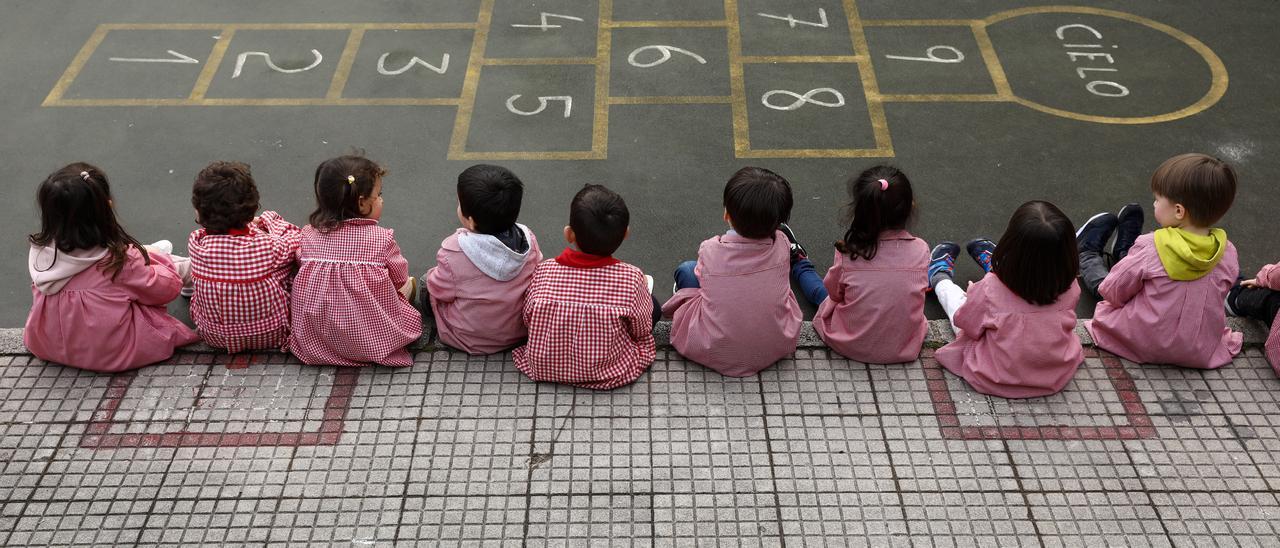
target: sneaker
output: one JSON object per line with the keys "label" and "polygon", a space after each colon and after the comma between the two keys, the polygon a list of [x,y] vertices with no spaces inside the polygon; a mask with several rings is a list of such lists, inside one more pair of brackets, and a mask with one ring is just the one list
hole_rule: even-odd
{"label": "sneaker", "polygon": [[785,223],[779,224],[779,230],[783,232],[790,242],[790,250],[791,262],[795,262],[801,259],[807,258],[807,251],[798,241],[792,229]]}
{"label": "sneaker", "polygon": [[1117,215],[1117,225],[1115,231],[1115,241],[1112,252],[1114,259],[1118,261],[1124,258],[1142,231],[1144,222],[1143,208],[1138,203],[1130,203],[1121,208]]}
{"label": "sneaker", "polygon": [[959,245],[949,241],[944,241],[935,246],[931,252],[928,270],[928,277],[929,289],[933,289],[943,276],[949,279],[954,278],[955,262],[960,252]]}
{"label": "sneaker", "polygon": [[166,254],[172,254],[173,246],[172,242],[168,240],[160,240],[145,246]]}
{"label": "sneaker", "polygon": [[967,252],[983,270],[984,272],[988,273],[992,270],[991,259],[997,244],[986,238],[978,238],[970,241],[965,246]]}
{"label": "sneaker", "polygon": [[195,292],[193,286],[185,286],[181,288],[180,293],[181,297],[188,299],[192,298]]}
{"label": "sneaker", "polygon": [[1079,253],[1093,252],[1102,253],[1108,240],[1116,229],[1118,221],[1116,215],[1106,212],[1093,216],[1077,230],[1076,235]]}

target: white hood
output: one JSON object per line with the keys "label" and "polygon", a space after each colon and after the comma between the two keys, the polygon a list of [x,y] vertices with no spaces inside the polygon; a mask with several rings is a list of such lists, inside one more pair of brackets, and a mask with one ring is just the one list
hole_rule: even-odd
{"label": "white hood", "polygon": [[85,270],[92,267],[107,255],[106,248],[96,248],[76,250],[69,252],[61,252],[54,246],[42,246],[32,245],[29,252],[28,267],[33,283],[40,292],[46,295],[56,294],[76,275]]}
{"label": "white hood", "polygon": [[481,272],[498,281],[509,281],[515,278],[523,268],[528,254],[532,249],[532,235],[526,226],[518,224],[516,226],[523,232],[526,242],[530,242],[525,252],[519,253],[510,249],[495,236],[465,231],[458,235],[458,244],[463,252]]}

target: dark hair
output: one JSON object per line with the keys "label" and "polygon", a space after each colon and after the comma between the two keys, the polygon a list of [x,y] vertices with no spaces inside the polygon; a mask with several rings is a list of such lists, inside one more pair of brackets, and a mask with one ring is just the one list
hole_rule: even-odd
{"label": "dark hair", "polygon": [[371,196],[377,181],[386,175],[387,171],[374,162],[358,154],[352,154],[331,159],[321,163],[316,169],[314,183],[317,208],[309,217],[309,223],[319,231],[326,232],[336,229],[344,220],[363,217],[359,205],[359,200]]}
{"label": "dark hair", "polygon": [[1058,207],[1046,201],[1030,201],[1021,205],[1014,213],[991,258],[992,271],[1011,291],[1031,304],[1050,305],[1075,282],[1079,269],[1079,262],[1074,226]]}
{"label": "dark hair", "polygon": [[208,231],[216,234],[225,233],[232,229],[243,228],[251,221],[259,206],[259,194],[248,165],[240,162],[215,161],[202,169],[196,177],[192,192],[192,204],[198,214],[197,222]]}
{"label": "dark hair", "polygon": [[1220,220],[1231,207],[1236,193],[1237,177],[1230,165],[1220,159],[1197,153],[1189,153],[1172,157],[1161,164],[1153,174],[1150,187],[1153,193],[1166,198],[1171,202],[1183,205],[1191,222],[1199,226],[1208,227]]}
{"label": "dark hair", "polygon": [[523,183],[514,173],[500,166],[480,164],[469,167],[458,175],[457,190],[460,209],[463,216],[472,218],[476,225],[476,231],[483,234],[496,234],[508,229],[516,222],[520,211],[523,191]]}
{"label": "dark hair", "polygon": [[746,238],[758,239],[771,237],[777,229],[779,224],[788,222],[793,203],[791,188],[786,179],[767,169],[755,167],[744,167],[735,173],[725,185],[723,197],[723,203],[735,231]]}
{"label": "dark hair", "polygon": [[[847,207],[846,221],[849,227],[842,241],[835,243],[836,250],[849,255],[852,260],[860,259],[873,260],[877,254],[880,235],[884,230],[903,230],[914,215],[914,198],[910,181],[899,169],[889,166],[878,165],[868,169],[847,183],[850,202]],[[879,181],[888,183],[887,188]]]}
{"label": "dark hair", "polygon": [[143,258],[145,264],[150,264],[149,254],[139,242],[125,231],[118,221],[112,203],[108,180],[100,169],[88,163],[78,162],[67,165],[49,175],[39,186],[36,199],[41,215],[41,232],[29,235],[29,242],[39,246],[56,246],[57,251],[64,252],[101,247],[108,251],[108,257],[98,266],[114,279],[123,267],[130,247],[137,249]]}
{"label": "dark hair", "polygon": [[629,211],[623,198],[615,192],[602,185],[588,184],[574,196],[570,206],[570,227],[574,232],[577,246],[582,252],[600,256],[610,256],[618,249],[625,238],[629,223]]}

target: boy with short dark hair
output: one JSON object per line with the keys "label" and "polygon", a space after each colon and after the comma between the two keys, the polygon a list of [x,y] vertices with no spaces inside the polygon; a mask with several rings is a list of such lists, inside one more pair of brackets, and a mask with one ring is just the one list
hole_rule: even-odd
{"label": "boy with short dark hair", "polygon": [[[1154,218],[1163,227],[1152,233],[1139,236],[1143,223],[1142,209],[1136,204],[1126,205],[1119,215],[1100,213],[1089,220],[1076,232],[1085,287],[1101,297],[1092,320],[1084,324],[1098,347],[1138,363],[1167,363],[1191,368],[1211,369],[1227,365],[1242,348],[1242,335],[1227,328],[1223,303],[1239,273],[1237,252],[1224,230],[1213,226],[1231,209],[1238,183],[1234,170],[1222,160],[1201,154],[1182,154],[1165,161],[1153,174],[1150,187],[1154,197]],[[1101,255],[1112,232],[1117,233],[1112,253],[1118,261],[1109,271]]]}
{"label": "boy with short dark hair", "polygon": [[211,163],[197,175],[193,187],[192,202],[200,228],[192,232],[188,241],[194,290],[190,306],[191,315],[205,341],[212,346],[224,348],[230,353],[257,349],[286,350],[289,336],[289,287],[300,241],[301,230],[273,211],[265,211],[258,217],[253,216],[259,206],[259,195],[248,165],[238,162],[219,162]]}
{"label": "boy with short dark hair", "polygon": [[475,165],[463,171],[458,177],[457,187],[458,203],[457,214],[462,227],[443,241],[437,255],[437,265],[426,273],[426,296],[419,296],[419,302],[428,301],[436,320],[437,332],[442,342],[474,355],[495,353],[510,348],[525,338],[527,333],[521,318],[525,295],[534,270],[543,258],[536,239],[529,228],[516,222],[522,204],[523,184],[510,170],[494,165]]}
{"label": "boy with short dark hair", "polygon": [[535,270],[523,310],[523,317],[528,329],[528,343],[513,352],[515,365],[532,380],[556,382],[594,389],[610,389],[632,383],[650,366],[656,356],[652,329],[660,310],[647,285],[645,275],[636,267],[613,258],[613,254],[629,234],[629,211],[621,196],[601,185],[586,185],[573,199],[570,209],[570,224],[564,228],[565,238],[570,245],[559,257],[542,262]]}

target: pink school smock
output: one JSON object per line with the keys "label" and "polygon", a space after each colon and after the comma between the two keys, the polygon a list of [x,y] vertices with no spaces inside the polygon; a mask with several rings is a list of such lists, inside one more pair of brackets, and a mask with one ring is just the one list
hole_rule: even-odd
{"label": "pink school smock", "polygon": [[733,233],[713,237],[701,243],[695,272],[701,287],[681,289],[663,305],[663,312],[673,318],[670,334],[671,345],[685,357],[728,376],[743,377],[755,374],[795,351],[802,318],[801,312],[790,286],[790,258],[789,243],[783,232],[777,231],[772,238],[752,239]]}
{"label": "pink school smock", "polygon": [[1193,281],[1176,281],[1169,278],[1156,250],[1153,234],[1149,233],[1139,237],[1125,258],[1114,266],[1098,289],[1104,301],[1098,303],[1093,319],[1084,324],[1098,347],[1138,363],[1163,363],[1202,369],[1212,369],[1229,364],[1242,347],[1242,334],[1230,331],[1226,325],[1224,301],[1238,274],[1237,250],[1229,241],[1221,260],[1207,275]]}
{"label": "pink school smock", "polygon": [[953,322],[957,330],[955,341],[938,350],[934,356],[944,368],[965,379],[977,392],[1007,398],[1027,398],[1045,396],[1059,392],[1072,378],[1083,359],[1083,349],[1073,330],[1076,323],[1075,308],[1081,291],[1074,282],[1053,304],[1045,306],[1032,304],[1013,293],[995,274],[990,273],[968,289],[966,302],[956,311]]}
{"label": "pink school smock", "polygon": [[912,361],[918,357],[928,328],[924,310],[930,249],[925,242],[905,231],[886,231],[880,235],[877,253],[873,259],[852,259],[846,254],[836,251],[833,265],[822,280],[830,296],[819,307],[813,319],[814,328],[828,346],[842,355],[857,361],[872,363],[899,363]]}
{"label": "pink school smock", "polygon": [[[524,232],[529,248],[523,253],[512,251],[494,237],[475,233],[461,228],[444,240],[437,254],[437,266],[428,271],[426,281],[438,336],[444,343],[473,355],[490,354],[511,348],[527,337],[527,330],[522,319],[525,297],[536,268],[543,258],[533,233],[522,225],[516,225]],[[461,237],[480,241],[470,248],[487,257],[483,269],[470,259],[460,243]]]}
{"label": "pink school smock", "polygon": [[114,277],[103,272],[98,263],[107,257],[106,249],[77,250],[70,253],[56,252],[53,247],[31,246],[29,265],[33,281],[33,303],[23,334],[24,344],[37,358],[87,370],[111,373],[134,369],[170,358],[176,347],[198,342],[198,334],[167,313],[166,304],[178,297],[182,282],[167,254],[150,252],[150,264],[145,264],[139,250],[130,247],[124,265]]}
{"label": "pink school smock", "polygon": [[[1271,330],[1265,344],[1265,352],[1268,360],[1274,370],[1280,376],[1280,312],[1272,323]],[[1264,266],[1255,277],[1259,286],[1265,287],[1274,291],[1280,291],[1280,263]]]}
{"label": "pink school smock", "polygon": [[374,219],[347,219],[331,232],[323,233],[310,226],[303,227],[299,254],[299,270],[294,280],[291,301],[291,352],[305,363],[315,365],[365,366],[371,363],[392,366],[412,366],[412,357],[405,347],[422,335],[421,314],[397,291],[408,279],[408,265],[394,239],[393,231],[379,226]]}

